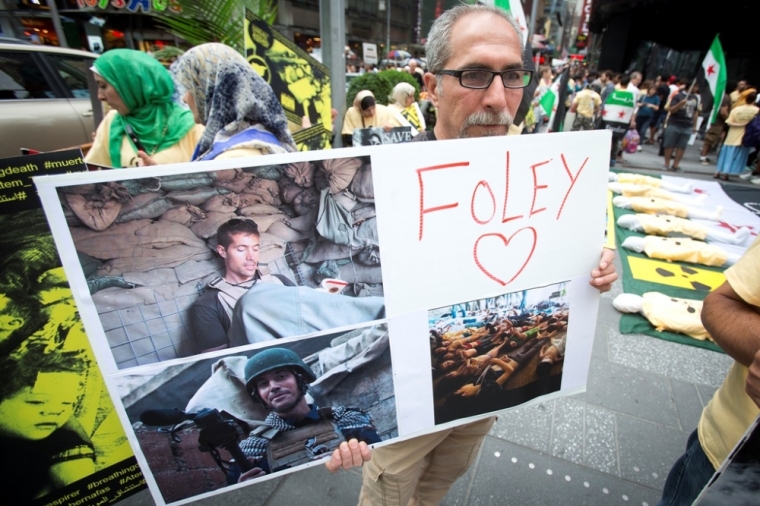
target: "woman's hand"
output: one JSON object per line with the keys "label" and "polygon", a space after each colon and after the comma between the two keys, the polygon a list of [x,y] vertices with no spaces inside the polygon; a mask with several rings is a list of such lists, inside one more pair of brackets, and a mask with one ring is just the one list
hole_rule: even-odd
{"label": "woman's hand", "polygon": [[137,162],[138,166],[154,166],[159,164],[142,150],[138,150],[137,154],[139,158]]}

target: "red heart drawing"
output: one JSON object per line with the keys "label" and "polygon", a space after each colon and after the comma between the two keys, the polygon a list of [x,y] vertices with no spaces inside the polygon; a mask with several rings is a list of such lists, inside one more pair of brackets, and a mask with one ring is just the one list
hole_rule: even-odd
{"label": "red heart drawing", "polygon": [[[527,265],[534,253],[537,241],[537,231],[532,227],[526,227],[516,231],[508,238],[499,233],[488,233],[481,236],[476,240],[473,251],[474,259],[476,264],[485,275],[503,286],[507,285],[517,278]],[[505,282],[493,274],[483,266],[478,257],[478,247],[481,240],[487,237],[497,237],[501,239],[505,247],[509,245],[510,241],[518,234],[526,230],[529,230],[534,235],[530,252],[522,265],[512,278]]]}

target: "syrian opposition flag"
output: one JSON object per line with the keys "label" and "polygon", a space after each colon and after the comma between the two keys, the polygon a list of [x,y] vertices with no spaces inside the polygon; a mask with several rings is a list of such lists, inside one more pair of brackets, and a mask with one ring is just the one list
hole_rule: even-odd
{"label": "syrian opposition flag", "polygon": [[614,90],[608,97],[604,104],[602,114],[603,121],[628,124],[631,120],[634,111],[635,101],[633,93],[626,90]]}
{"label": "syrian opposition flag", "polygon": [[555,112],[556,112],[559,94],[559,88],[561,79],[563,74],[561,72],[555,79],[550,86],[539,99],[539,104],[544,114],[549,117],[549,125],[552,125]]}
{"label": "syrian opposition flag", "polygon": [[[724,54],[717,34],[702,64],[704,71],[704,76],[703,76],[713,100],[713,105],[712,112],[710,116],[709,124],[714,123],[718,116],[726,85],[727,78]],[[706,93],[706,89],[701,93]]]}
{"label": "syrian opposition flag", "polygon": [[519,0],[493,0],[490,2],[486,2],[501,8],[510,13],[520,27],[522,32],[523,46],[524,48],[528,34],[528,30],[525,16],[521,1]]}

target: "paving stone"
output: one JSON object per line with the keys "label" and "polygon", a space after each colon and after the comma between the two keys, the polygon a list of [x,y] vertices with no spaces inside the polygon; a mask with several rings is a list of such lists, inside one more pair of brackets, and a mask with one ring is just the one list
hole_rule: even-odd
{"label": "paving stone", "polygon": [[584,414],[584,463],[587,467],[619,477],[619,455],[614,413],[601,407],[586,404]]}
{"label": "paving stone", "polygon": [[675,406],[671,399],[670,389],[667,378],[654,374],[614,363],[598,360],[593,363],[590,370],[588,384],[586,393],[580,395],[582,400],[591,404],[642,418],[671,427],[679,427]]}
{"label": "paving stone", "polygon": [[490,431],[490,435],[508,441],[541,451],[548,452],[554,411],[554,400],[517,407],[498,414],[498,419]]}
{"label": "paving stone", "polygon": [[584,444],[584,420],[585,404],[571,397],[556,399],[550,451],[553,456],[579,464],[583,464]]}
{"label": "paving stone", "polygon": [[621,335],[614,327],[609,329],[609,342],[610,362],[618,363],[647,372],[655,373],[688,382],[705,384],[717,387],[721,384],[732,361],[730,357],[721,353],[667,341],[649,336],[638,334],[631,334]]}
{"label": "paving stone", "polygon": [[567,504],[572,505],[655,505],[659,499],[660,491],[571,463],[566,461],[494,438],[488,437],[485,442],[477,472],[470,491],[468,506],[522,506]]}
{"label": "paving stone", "polygon": [[290,506],[312,504],[310,505],[355,506],[361,486],[361,475],[356,472],[341,472],[331,475],[322,464],[288,476],[277,488],[266,503],[267,506]]}
{"label": "paving stone", "polygon": [[623,478],[660,490],[663,486],[668,473],[675,461],[683,454],[688,436],[692,429],[687,432],[672,428],[654,424],[640,419],[618,414],[617,419],[617,437],[619,444],[621,474]]}
{"label": "paving stone", "polygon": [[689,432],[697,426],[703,407],[696,385],[675,379],[669,379],[670,385],[680,424],[680,430]]}

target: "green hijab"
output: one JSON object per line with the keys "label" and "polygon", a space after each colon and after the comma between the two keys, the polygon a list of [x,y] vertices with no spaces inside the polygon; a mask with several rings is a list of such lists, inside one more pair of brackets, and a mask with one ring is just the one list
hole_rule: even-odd
{"label": "green hijab", "polygon": [[126,133],[125,127],[128,123],[150,155],[174,145],[188,133],[195,125],[192,113],[173,102],[172,98],[175,88],[171,75],[157,60],[145,53],[129,49],[114,49],[106,52],[95,60],[94,67],[98,74],[115,88],[130,113],[126,115],[117,114],[110,127],[109,148],[112,165],[116,167],[123,167],[121,156],[122,139]]}

